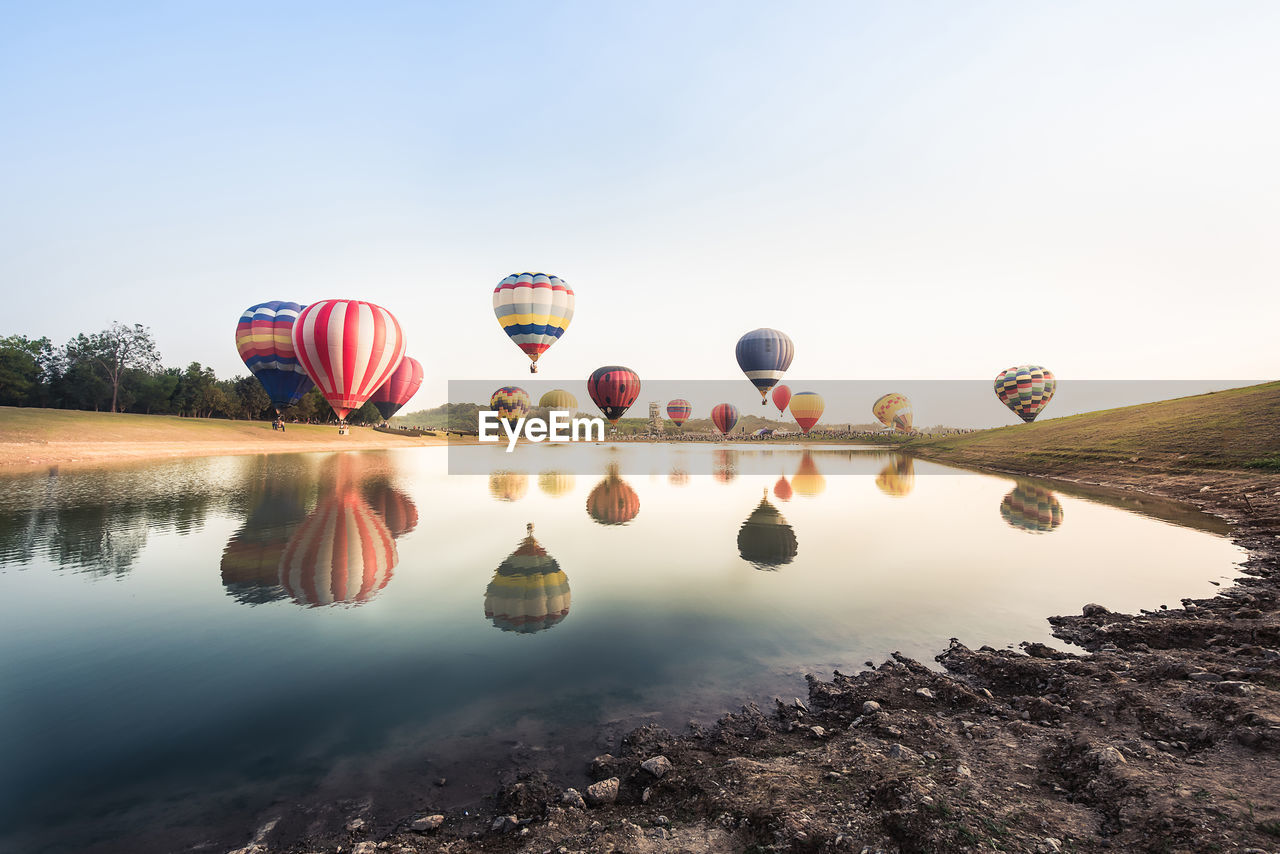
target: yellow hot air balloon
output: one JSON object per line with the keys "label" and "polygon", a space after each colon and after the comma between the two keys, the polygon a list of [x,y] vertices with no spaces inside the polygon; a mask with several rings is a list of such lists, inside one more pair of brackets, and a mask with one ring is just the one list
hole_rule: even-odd
{"label": "yellow hot air balloon", "polygon": [[872,413],[879,421],[887,427],[891,427],[901,432],[909,432],[912,428],[913,411],[911,401],[905,396],[898,393],[890,393],[879,398],[872,406]]}
{"label": "yellow hot air balloon", "polygon": [[491,495],[498,500],[512,502],[517,501],[524,497],[528,489],[528,476],[523,473],[502,471],[490,473],[489,482],[489,490]]}
{"label": "yellow hot air balloon", "polygon": [[825,406],[823,398],[815,392],[802,392],[792,396],[789,409],[804,433],[807,434],[818,421],[823,413]]}
{"label": "yellow hot air balloon", "polygon": [[553,497],[558,497],[568,493],[575,487],[575,475],[554,471],[546,471],[539,474],[538,479],[538,486],[545,493]]}
{"label": "yellow hot air balloon", "polygon": [[908,495],[914,487],[914,471],[912,457],[897,456],[894,460],[885,466],[877,477],[876,484],[883,493],[895,497],[902,497]]}
{"label": "yellow hot air balloon", "polygon": [[791,480],[791,485],[794,493],[808,497],[815,497],[825,491],[826,483],[825,479],[818,469],[810,451],[806,449],[803,453],[801,462]]}
{"label": "yellow hot air balloon", "polygon": [[568,579],[554,558],[549,555],[533,536],[533,524],[528,524],[526,536],[513,553],[499,566],[485,592],[484,614],[501,630],[528,634],[550,628],[563,620],[569,612],[571,601]]}
{"label": "yellow hot air balloon", "polygon": [[563,389],[554,389],[543,394],[539,401],[539,407],[544,409],[566,411],[571,413],[577,411],[578,403],[575,396]]}

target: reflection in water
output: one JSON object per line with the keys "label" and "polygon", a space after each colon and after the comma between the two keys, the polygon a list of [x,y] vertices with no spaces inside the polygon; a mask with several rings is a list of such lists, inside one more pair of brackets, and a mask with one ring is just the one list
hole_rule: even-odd
{"label": "reflection in water", "polygon": [[526,474],[522,473],[503,471],[498,471],[490,474],[489,481],[489,490],[491,495],[498,500],[512,502],[517,501],[524,497],[528,489],[528,478]]}
{"label": "reflection in water", "polygon": [[588,513],[596,522],[606,525],[624,525],[635,518],[640,508],[639,497],[629,484],[618,475],[617,465],[611,465],[605,478],[593,488],[587,499],[586,505]]}
{"label": "reflection in water", "polygon": [[815,497],[826,490],[826,480],[818,469],[811,452],[806,448],[803,452],[801,462],[792,478],[791,485],[795,493],[809,497]]}
{"label": "reflection in water", "polygon": [[533,633],[547,629],[562,621],[569,613],[571,598],[567,576],[560,568],[557,561],[548,554],[533,536],[533,524],[528,524],[526,536],[513,553],[500,564],[485,592],[484,613],[500,630],[522,633]]}
{"label": "reflection in water", "polygon": [[882,469],[876,480],[876,484],[884,494],[895,497],[903,497],[909,494],[914,486],[915,479],[913,459],[907,456],[895,455],[893,460]]}
{"label": "reflection in water", "polygon": [[793,493],[791,484],[788,481],[785,476],[780,476],[778,480],[774,485],[773,490],[775,497],[782,501],[789,501]]}
{"label": "reflection in water", "polygon": [[575,476],[557,471],[544,471],[538,475],[538,485],[542,492],[553,497],[558,497],[569,493],[575,487]]}
{"label": "reflection in water", "polygon": [[288,595],[279,582],[279,566],[287,542],[307,514],[294,483],[292,489],[268,480],[243,526],[233,534],[225,547],[221,563],[222,582],[226,593],[242,603],[256,605],[284,598]]}
{"label": "reflection in water", "polygon": [[416,505],[406,494],[385,481],[380,481],[365,484],[362,489],[363,496],[371,508],[382,520],[394,538],[398,538],[410,533],[417,527],[419,519]]}
{"label": "reflection in water", "polygon": [[716,481],[722,483],[730,483],[737,477],[738,452],[733,449],[716,449],[713,458],[713,474]]}
{"label": "reflection in water", "polygon": [[1057,528],[1063,521],[1063,510],[1056,496],[1048,490],[1028,483],[1019,483],[1017,487],[1005,496],[1000,507],[1001,515],[1009,525],[1032,532],[1049,532]]}
{"label": "reflection in water", "polygon": [[348,487],[322,500],[287,543],[279,565],[279,580],[286,592],[300,605],[364,604],[387,584],[398,561],[398,553],[392,533],[355,488]]}
{"label": "reflection in water", "polygon": [[674,486],[686,486],[689,482],[689,476],[687,472],[680,469],[673,468],[668,475],[668,482]]}
{"label": "reflection in water", "polygon": [[741,557],[760,570],[775,570],[780,566],[790,563],[798,551],[797,538],[792,528],[781,514],[768,500],[767,489],[759,504],[742,525],[738,534],[737,543]]}

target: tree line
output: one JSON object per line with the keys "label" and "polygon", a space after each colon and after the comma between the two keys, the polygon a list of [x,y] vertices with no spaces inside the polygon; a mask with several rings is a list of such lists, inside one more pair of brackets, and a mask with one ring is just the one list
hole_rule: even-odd
{"label": "tree line", "polygon": [[[0,338],[0,405],[271,421],[277,415],[258,379],[248,374],[220,380],[212,369],[194,361],[184,368],[165,366],[148,326],[115,323],[101,332],[77,335],[59,347],[46,337],[32,338],[20,334]],[[286,421],[329,423],[337,419],[319,391],[313,388],[296,404],[280,413]],[[371,403],[347,417],[350,424],[380,423],[383,419]]]}

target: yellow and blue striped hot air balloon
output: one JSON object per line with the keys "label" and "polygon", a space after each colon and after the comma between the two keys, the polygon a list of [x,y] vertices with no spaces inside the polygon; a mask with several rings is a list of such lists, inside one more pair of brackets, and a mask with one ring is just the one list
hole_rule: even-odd
{"label": "yellow and blue striped hot air balloon", "polygon": [[542,273],[526,272],[508,276],[500,282],[493,292],[493,309],[502,329],[531,360],[530,373],[536,373],[538,358],[566,332],[573,315],[575,300],[574,291],[561,279],[553,275]]}
{"label": "yellow and blue striped hot air balloon", "polygon": [[528,524],[526,537],[512,554],[499,566],[485,592],[484,614],[500,630],[528,634],[547,629],[561,622],[569,614],[571,595],[567,577],[554,558],[549,555],[533,536],[533,524]]}
{"label": "yellow and blue striped hot air balloon", "polygon": [[795,352],[793,341],[783,332],[770,328],[759,328],[743,335],[736,344],[735,355],[740,368],[761,394],[763,406],[769,392],[779,381],[792,362]]}
{"label": "yellow and blue striped hot air balloon", "polygon": [[524,389],[517,387],[501,387],[492,394],[490,401],[490,409],[496,412],[501,420],[513,422],[525,417],[529,414],[531,406],[530,398]]}

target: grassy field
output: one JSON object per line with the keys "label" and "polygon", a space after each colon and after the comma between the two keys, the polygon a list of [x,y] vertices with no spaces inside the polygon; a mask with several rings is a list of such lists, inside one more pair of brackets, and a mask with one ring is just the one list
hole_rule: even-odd
{"label": "grassy field", "polygon": [[1013,466],[1050,473],[1087,466],[1097,468],[1138,463],[1175,469],[1194,468],[1280,469],[1280,381],[1259,385],[1163,401],[942,438],[913,440],[903,447],[920,455],[980,465]]}

